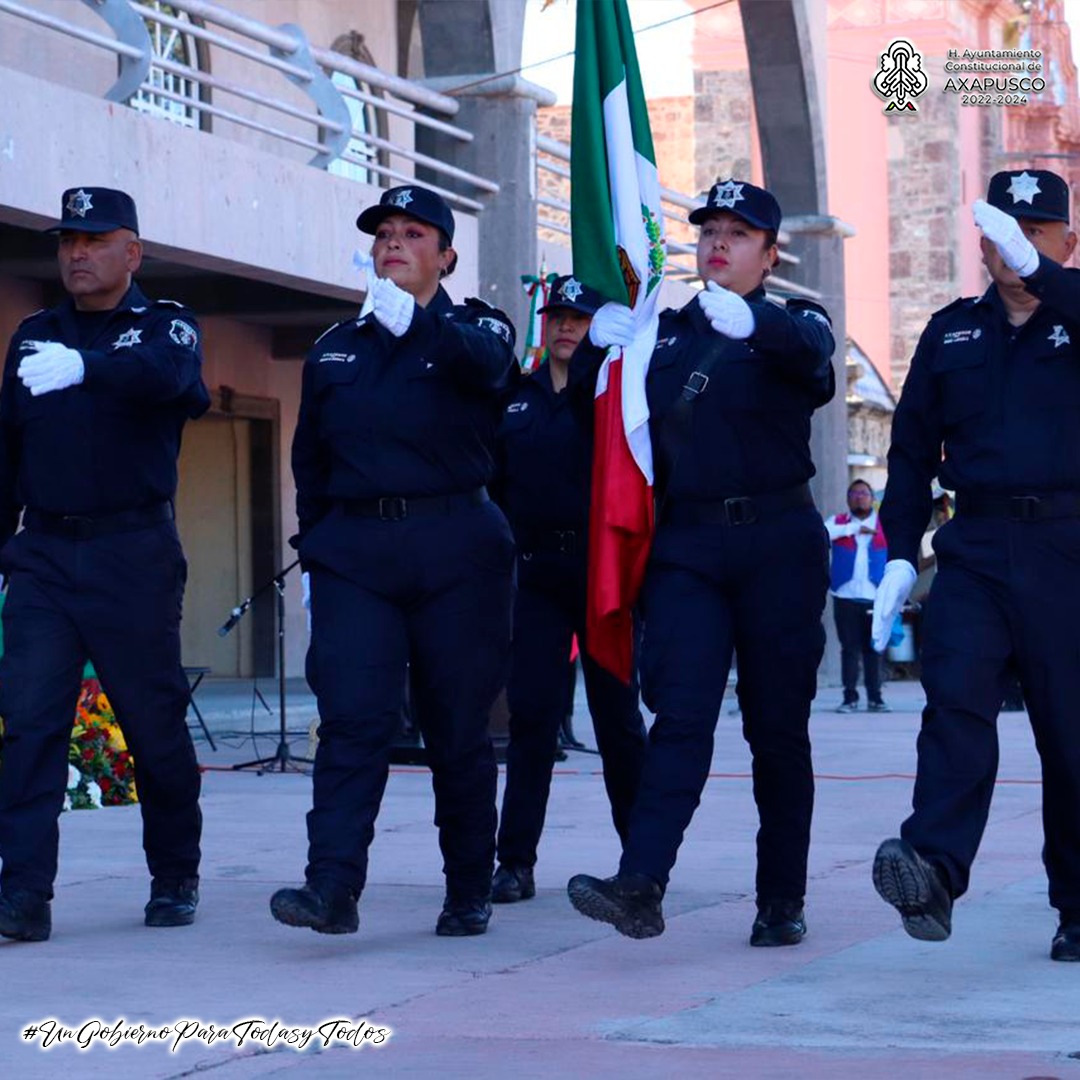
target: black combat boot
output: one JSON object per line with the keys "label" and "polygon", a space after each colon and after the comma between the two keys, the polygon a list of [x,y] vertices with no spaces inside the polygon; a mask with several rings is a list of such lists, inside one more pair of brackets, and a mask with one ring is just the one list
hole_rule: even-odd
{"label": "black combat boot", "polygon": [[45,941],[51,936],[51,913],[50,902],[40,894],[18,889],[14,889],[0,894],[0,936],[22,941],[32,942]]}
{"label": "black combat boot", "polygon": [[270,909],[275,920],[288,926],[305,927],[324,934],[344,934],[357,932],[359,923],[356,895],[345,885],[327,878],[308,882],[300,888],[283,888],[274,893],[270,901]]}
{"label": "black combat boot", "polygon": [[145,908],[145,925],[149,927],[170,927],[190,925],[194,921],[195,913],[199,901],[198,878],[171,879],[165,878],[153,878],[151,885],[151,897]]}
{"label": "black combat boot", "polygon": [[535,897],[535,887],[533,871],[531,867],[517,867],[500,865],[493,876],[491,899],[493,903],[511,903],[529,899]]}
{"label": "black combat boot", "polygon": [[663,893],[659,884],[644,874],[619,874],[606,880],[583,874],[574,876],[568,883],[568,895],[575,909],[590,918],[611,924],[622,935],[637,939],[649,938],[661,935],[665,929],[661,904]]}
{"label": "black combat boot", "polygon": [[951,934],[951,922],[952,898],[940,869],[924,858],[906,841],[897,838],[884,841],[877,851],[873,865],[873,882],[879,895],[900,912],[904,928],[911,937],[924,941],[945,941]]}

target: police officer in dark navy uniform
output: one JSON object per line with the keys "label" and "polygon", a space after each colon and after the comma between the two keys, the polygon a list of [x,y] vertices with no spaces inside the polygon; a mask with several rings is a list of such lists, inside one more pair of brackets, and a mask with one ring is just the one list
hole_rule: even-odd
{"label": "police officer in dark navy uniform", "polygon": [[[554,281],[548,302],[543,308],[548,361],[523,382],[498,431],[498,478],[493,493],[508,516],[518,549],[512,664],[507,690],[510,719],[506,780],[497,843],[499,866],[494,877],[492,900],[509,903],[535,896],[534,867],[545,816],[560,727],[570,707],[567,668],[573,635],[585,642],[586,567],[591,439],[566,390],[569,361],[604,298],[569,275]],[[644,755],[645,729],[639,708],[636,677],[629,686],[600,667],[582,647],[582,670],[615,828],[624,838]]]}
{"label": "police officer in dark navy uniform", "polygon": [[912,815],[901,825],[901,837],[883,842],[874,861],[873,880],[880,895],[900,911],[907,933],[921,940],[940,941],[950,936],[952,902],[964,893],[987,819],[998,764],[997,717],[1010,682],[1017,672],[1042,762],[1044,847],[1050,903],[1061,915],[1050,953],[1054,960],[1080,961],[1080,741],[1076,720],[1080,683],[1077,601],[1080,585],[1080,271],[1062,268],[1076,249],[1077,236],[1069,227],[1069,188],[1061,177],[1047,170],[1025,169],[994,174],[986,198],[972,207],[991,284],[981,297],[958,300],[935,314],[920,338],[895,416],[881,519],[890,539],[890,555],[874,611],[875,646],[880,650],[915,577],[919,540],[931,515],[931,480],[940,469],[941,484],[956,491],[956,516],[934,533],[937,572],[922,622],[921,667],[927,700],[920,733]]}
{"label": "police officer in dark navy uniform", "polygon": [[[707,205],[692,212],[689,220],[701,226],[696,259],[705,288],[682,310],[663,312],[647,378],[651,434],[657,466],[658,523],[641,599],[644,627],[641,669],[643,701],[656,715],[618,874],[606,880],[579,874],[568,883],[571,901],[579,911],[637,939],[663,932],[661,901],[684,834],[699,801],[711,765],[714,733],[733,657],[737,650],[743,731],[752,753],[753,788],[761,823],[757,838],[757,909],[751,945],[795,945],[806,932],[803,908],[814,785],[807,723],[825,638],[821,620],[828,582],[828,540],[806,482],[815,472],[809,449],[811,414],[834,395],[833,338],[827,314],[813,302],[792,299],[784,309],[767,301],[762,282],[776,261],[781,209],[770,192],[746,182],[730,180],[712,187]],[[589,336],[594,345],[624,343],[626,309],[607,304],[595,316]]]}
{"label": "police officer in dark navy uniform", "polygon": [[513,543],[507,520],[485,491],[493,472],[496,429],[519,372],[513,351],[514,331],[504,314],[475,299],[455,307],[439,282],[456,264],[453,214],[439,194],[413,184],[385,191],[356,221],[360,230],[373,235],[374,276],[360,317],[334,326],[318,340],[307,358],[293,452],[302,564],[310,572],[312,633],[306,673],[318,699],[320,722],[312,809],[308,816],[309,854],[304,887],[275,892],[270,907],[277,921],[326,933],[351,933],[358,929],[357,900],[366,882],[368,851],[388,773],[390,749],[399,731],[402,693],[409,664],[412,715],[423,736],[432,775],[447,897],[435,931],[444,936],[482,934],[488,926],[495,845],[497,766],[487,729],[489,710],[506,679],[510,646]]}
{"label": "police officer in dark navy uniform", "polygon": [[198,326],[189,311],[171,301],[150,301],[132,281],[142,257],[135,203],[122,191],[88,186],[64,192],[61,221],[49,231],[59,233],[59,269],[68,300],[24,320],[9,343],[0,401],[0,567],[10,582],[4,612],[4,654],[0,663],[0,712],[4,727],[0,798],[0,935],[23,940],[46,940],[51,930],[50,902],[57,868],[58,824],[67,782],[68,748],[84,662],[91,659],[131,749],[143,820],[143,842],[152,882],[146,926],[185,926],[195,918],[200,851],[199,773],[186,721],[188,690],[180,659],[180,617],[187,568],[172,515],[182,427],[210,407],[202,376]]}

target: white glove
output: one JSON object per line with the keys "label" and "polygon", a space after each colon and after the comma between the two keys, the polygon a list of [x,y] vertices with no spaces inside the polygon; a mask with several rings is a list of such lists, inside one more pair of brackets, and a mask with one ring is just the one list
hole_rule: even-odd
{"label": "white glove", "polygon": [[887,647],[895,620],[912,590],[917,576],[916,568],[908,560],[897,559],[886,562],[882,580],[877,587],[873,608],[871,633],[873,648],[881,654]]}
{"label": "white glove", "polygon": [[597,310],[592,319],[589,330],[589,339],[596,347],[627,346],[632,342],[635,336],[636,322],[630,308],[625,305],[614,302],[607,302]]}
{"label": "white glove", "polygon": [[36,352],[26,355],[20,362],[17,375],[35,397],[52,391],[61,390],[82,382],[85,374],[85,364],[79,352],[57,342],[48,342],[40,345]]}
{"label": "white glove", "polygon": [[752,309],[742,297],[710,280],[703,291],[698,292],[698,303],[715,331],[735,340],[747,339],[755,330],[755,321]]}
{"label": "white glove", "polygon": [[1039,253],[1023,232],[1017,219],[982,200],[976,200],[972,207],[975,223],[981,229],[984,236],[996,246],[1001,257],[1007,266],[1022,277],[1031,276],[1039,267]]}
{"label": "white glove", "polygon": [[373,311],[374,301],[371,286],[375,280],[374,261],[369,253],[362,253],[357,249],[353,255],[353,264],[359,271],[365,275],[365,281],[366,295],[358,316],[358,321],[363,319]]}
{"label": "white glove", "polygon": [[415,299],[411,294],[402,289],[388,278],[375,278],[371,280],[369,295],[372,297],[372,310],[376,319],[392,334],[397,337],[404,335],[411,323],[415,309]]}

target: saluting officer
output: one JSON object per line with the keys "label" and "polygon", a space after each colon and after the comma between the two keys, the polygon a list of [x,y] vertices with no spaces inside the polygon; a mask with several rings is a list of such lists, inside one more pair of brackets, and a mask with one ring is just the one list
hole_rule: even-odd
{"label": "saluting officer", "polygon": [[[497,841],[498,867],[493,882],[492,900],[506,904],[535,896],[534,867],[545,816],[560,727],[570,704],[566,674],[573,634],[585,643],[586,566],[591,440],[566,390],[570,357],[587,332],[593,314],[604,298],[569,275],[554,281],[549,301],[543,308],[548,361],[523,382],[513,402],[508,405],[498,436],[498,473],[494,493],[509,518],[518,551],[511,675],[507,687],[510,722],[506,781]],[[644,755],[645,729],[639,708],[636,676],[629,686],[598,666],[582,647],[582,669],[615,829],[624,839]]]}
{"label": "saluting officer", "polygon": [[513,543],[505,517],[486,492],[493,471],[495,434],[506,398],[518,379],[513,327],[502,313],[473,298],[456,307],[439,282],[455,267],[453,214],[441,196],[415,184],[391,189],[356,219],[360,230],[373,235],[374,274],[360,318],[335,325],[317,341],[305,362],[300,410],[293,448],[301,561],[310,574],[312,627],[306,674],[317,696],[320,718],[305,886],[275,892],[270,907],[277,921],[326,933],[351,933],[358,929],[357,900],[365,884],[369,848],[387,779],[390,749],[399,731],[402,690],[410,664],[413,713],[428,749],[446,882],[446,900],[435,931],[442,936],[482,934],[488,925],[495,842],[497,768],[487,729],[488,711],[506,678],[510,645]]}
{"label": "saluting officer", "polygon": [[874,610],[875,646],[883,649],[895,614],[915,581],[920,538],[931,516],[931,481],[939,471],[943,487],[956,490],[956,515],[933,535],[938,569],[923,620],[921,662],[927,701],[920,732],[912,814],[901,826],[901,837],[883,842],[874,861],[873,880],[880,895],[899,910],[908,934],[922,940],[943,940],[950,935],[952,903],[968,888],[970,870],[986,823],[998,763],[997,716],[1014,671],[1018,672],[1042,764],[1044,848],[1050,903],[1061,915],[1050,953],[1054,960],[1080,961],[1080,740],[1075,723],[1080,681],[1077,605],[1080,571],[1080,271],[1064,268],[1078,241],[1069,224],[1069,191],[1064,179],[1047,170],[1026,170],[995,173],[986,197],[972,206],[992,284],[981,297],[958,300],[933,315],[917,347],[894,419],[888,481],[880,517],[890,539],[890,556]]}
{"label": "saluting officer", "polygon": [[[131,280],[143,257],[135,204],[124,191],[88,186],[65,191],[61,221],[48,231],[59,233],[59,269],[68,300],[23,321],[9,345],[0,400],[0,566],[10,582],[4,612],[4,654],[0,664],[0,712],[5,730],[0,777],[0,935],[35,942],[49,937],[58,844],[58,822],[66,786],[69,743],[84,662],[92,660],[132,752],[143,822],[143,843],[153,884],[144,917],[148,927],[191,924],[198,899],[201,821],[197,762],[185,720],[189,693],[180,658],[180,617],[187,568],[172,515],[182,427],[209,407],[196,324],[190,312],[171,301],[150,301]],[[15,535],[21,510],[25,528]]]}
{"label": "saluting officer", "polygon": [[[834,395],[832,331],[825,310],[806,300],[789,300],[785,309],[768,302],[762,283],[776,261],[781,209],[770,191],[730,179],[711,188],[707,205],[692,212],[689,221],[700,225],[696,264],[705,287],[689,305],[662,314],[647,379],[652,444],[658,462],[659,518],[641,599],[644,622],[641,673],[644,703],[656,714],[618,875],[604,880],[580,874],[569,881],[570,900],[579,911],[637,939],[663,932],[661,898],[711,767],[713,739],[734,650],[738,654],[739,694],[760,822],[757,838],[757,914],[750,941],[760,946],[797,944],[806,932],[803,908],[814,785],[807,723],[825,638],[821,620],[828,581],[828,541],[807,484],[814,471],[809,448],[811,414]],[[595,316],[589,335],[594,346],[627,342],[627,308],[607,304]]]}

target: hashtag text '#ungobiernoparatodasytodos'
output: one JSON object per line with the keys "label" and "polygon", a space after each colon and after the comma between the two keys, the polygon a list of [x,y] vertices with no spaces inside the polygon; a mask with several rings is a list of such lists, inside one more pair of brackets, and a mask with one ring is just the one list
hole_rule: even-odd
{"label": "hashtag text '#ungobiernoparatodasytodos'", "polygon": [[110,1024],[98,1019],[88,1019],[77,1027],[67,1027],[53,1017],[29,1025],[21,1031],[24,1041],[39,1040],[42,1049],[73,1041],[79,1049],[87,1050],[96,1042],[111,1048],[127,1043],[167,1042],[171,1052],[177,1051],[184,1042],[195,1041],[210,1046],[220,1042],[231,1042],[239,1049],[247,1043],[262,1043],[268,1048],[280,1045],[304,1051],[311,1044],[325,1048],[333,1044],[347,1044],[357,1048],[367,1045],[377,1046],[386,1043],[393,1033],[390,1027],[376,1027],[365,1019],[337,1018],[326,1020],[316,1026],[291,1026],[258,1018],[244,1019],[228,1025],[218,1025],[194,1019],[180,1019],[171,1024],[154,1027],[140,1023],[129,1024],[121,1018]]}

